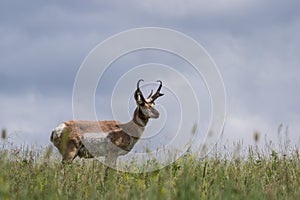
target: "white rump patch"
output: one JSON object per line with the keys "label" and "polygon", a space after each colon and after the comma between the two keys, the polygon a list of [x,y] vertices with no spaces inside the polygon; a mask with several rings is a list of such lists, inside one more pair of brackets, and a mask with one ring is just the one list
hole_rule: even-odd
{"label": "white rump patch", "polygon": [[53,130],[54,134],[53,133],[54,140],[56,138],[60,138],[63,131],[66,126],[65,123],[62,123],[60,124]]}

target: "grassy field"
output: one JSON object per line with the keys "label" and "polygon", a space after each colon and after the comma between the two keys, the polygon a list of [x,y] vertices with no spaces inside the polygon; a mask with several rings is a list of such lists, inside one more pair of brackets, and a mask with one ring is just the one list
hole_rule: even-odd
{"label": "grassy field", "polygon": [[51,147],[45,148],[41,151],[30,147],[10,148],[3,144],[0,148],[0,199],[125,199],[300,199],[300,162],[298,148],[289,148],[287,153],[273,151],[271,148],[261,149],[254,147],[244,148],[243,156],[239,156],[235,149],[231,151],[225,148],[212,153],[210,157],[200,160],[191,154],[182,157],[175,163],[158,171],[141,174],[133,174],[109,170],[105,177],[105,166],[95,160],[77,160],[70,165],[62,166],[56,154],[52,151]]}

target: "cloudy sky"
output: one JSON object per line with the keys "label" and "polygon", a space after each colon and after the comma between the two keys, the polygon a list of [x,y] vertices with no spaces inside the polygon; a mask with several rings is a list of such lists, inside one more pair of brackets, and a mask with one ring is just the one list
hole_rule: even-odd
{"label": "cloudy sky", "polygon": [[[171,0],[161,1],[157,0],[101,1],[50,1],[46,2],[31,0],[27,1],[1,0],[0,8],[0,128],[6,128],[13,141],[48,145],[51,130],[60,122],[72,119],[72,90],[77,71],[85,58],[94,47],[109,37],[120,32],[133,28],[148,27],[162,27],[177,30],[193,38],[204,47],[216,63],[223,78],[226,90],[227,100],[227,115],[224,133],[220,143],[243,141],[247,144],[254,144],[253,134],[256,130],[263,136],[278,142],[278,126],[283,123],[284,129],[288,127],[289,136],[294,144],[299,144],[300,116],[300,95],[299,91],[300,81],[300,23],[299,2],[291,0],[287,1],[229,0],[230,1],[218,0],[206,2],[191,0]],[[137,53],[133,58],[118,62],[121,65],[130,65],[131,60],[140,59],[135,64],[143,64],[156,58],[160,61],[159,54],[151,52],[148,56]],[[99,87],[104,93],[114,87],[107,77]],[[101,119],[111,116],[104,111],[99,114]]]}

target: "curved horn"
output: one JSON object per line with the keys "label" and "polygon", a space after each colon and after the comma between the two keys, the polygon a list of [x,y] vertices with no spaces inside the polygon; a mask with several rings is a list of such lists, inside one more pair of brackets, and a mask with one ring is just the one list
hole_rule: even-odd
{"label": "curved horn", "polygon": [[144,81],[145,80],[141,79],[137,82],[137,88],[134,95],[135,99],[137,102],[138,103],[145,102],[145,100],[141,91],[139,87],[140,82]]}
{"label": "curved horn", "polygon": [[154,102],[157,98],[164,95],[165,94],[160,93],[160,91],[162,87],[162,81],[161,80],[157,80],[157,82],[161,83],[160,84],[155,94],[150,97],[149,100],[150,102]]}
{"label": "curved horn", "polygon": [[139,79],[137,83],[137,90],[139,90],[140,92],[139,86],[140,82],[141,82],[145,81],[143,79]]}
{"label": "curved horn", "polygon": [[156,81],[160,83],[158,90],[157,88],[157,92],[161,92],[160,91],[162,87],[162,81],[160,80],[158,80]]}

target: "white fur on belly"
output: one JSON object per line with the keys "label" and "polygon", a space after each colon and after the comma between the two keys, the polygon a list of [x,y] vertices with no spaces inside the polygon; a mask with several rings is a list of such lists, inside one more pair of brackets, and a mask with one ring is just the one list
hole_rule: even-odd
{"label": "white fur on belly", "polygon": [[108,154],[113,152],[118,154],[119,155],[124,155],[128,153],[128,151],[121,149],[111,142],[110,138],[106,137],[108,136],[107,133],[103,133],[99,132],[101,133],[86,133],[83,135],[82,142],[85,147],[89,152],[89,153],[95,157],[98,157],[108,155]]}
{"label": "white fur on belly", "polygon": [[103,156],[106,155],[109,150],[109,145],[110,141],[107,137],[107,134],[103,133],[85,133],[82,138],[82,142],[85,147],[89,152],[91,154],[95,157]]}

